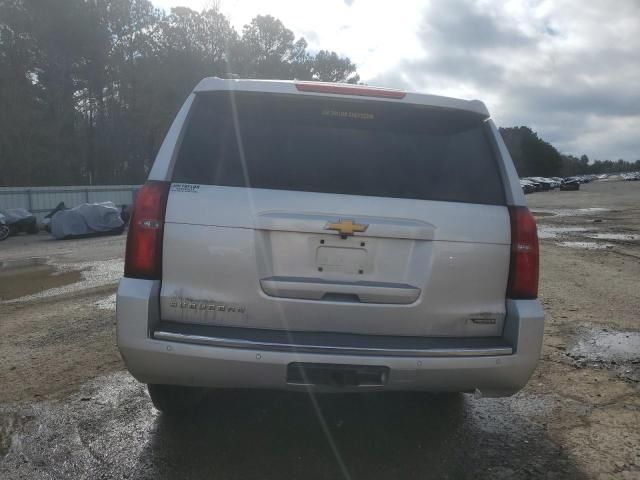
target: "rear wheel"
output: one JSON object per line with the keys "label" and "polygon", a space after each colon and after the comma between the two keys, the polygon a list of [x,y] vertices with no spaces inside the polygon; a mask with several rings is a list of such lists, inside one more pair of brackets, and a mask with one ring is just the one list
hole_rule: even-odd
{"label": "rear wheel", "polygon": [[204,391],[202,388],[171,385],[153,384],[147,384],[148,390],[153,404],[156,409],[166,414],[182,414],[186,413],[200,405],[203,399]]}
{"label": "rear wheel", "polygon": [[0,241],[4,240],[9,237],[10,233],[11,233],[10,228],[6,225],[0,225]]}

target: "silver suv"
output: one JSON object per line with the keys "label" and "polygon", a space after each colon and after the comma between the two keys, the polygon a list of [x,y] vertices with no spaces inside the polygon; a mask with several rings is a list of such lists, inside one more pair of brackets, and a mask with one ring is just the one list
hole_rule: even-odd
{"label": "silver suv", "polygon": [[247,387],[315,391],[355,391],[410,390],[460,392],[480,391],[487,396],[509,395],[523,388],[537,364],[543,336],[543,312],[537,299],[538,245],[534,219],[528,209],[513,164],[484,103],[363,86],[302,82],[205,79],[195,88],[174,120],[134,206],[127,244],[125,272],[117,294],[117,332],[119,349],[132,375],[149,386],[152,401],[162,411],[184,408],[202,387]]}

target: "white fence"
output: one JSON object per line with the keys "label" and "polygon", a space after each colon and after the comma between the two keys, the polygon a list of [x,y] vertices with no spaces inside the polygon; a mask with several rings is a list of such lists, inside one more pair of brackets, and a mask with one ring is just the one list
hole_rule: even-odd
{"label": "white fence", "polygon": [[24,208],[34,213],[40,221],[46,214],[57,206],[60,202],[64,202],[66,206],[70,208],[83,203],[91,203],[109,201],[113,202],[117,205],[131,205],[140,186],[124,185],[106,185],[104,186],[71,186],[49,187],[0,187],[0,209]]}

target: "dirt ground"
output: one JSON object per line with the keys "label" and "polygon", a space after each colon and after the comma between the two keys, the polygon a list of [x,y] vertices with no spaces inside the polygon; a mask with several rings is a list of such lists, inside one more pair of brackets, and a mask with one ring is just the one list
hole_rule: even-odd
{"label": "dirt ground", "polygon": [[115,286],[123,267],[124,236],[61,242],[44,235],[15,237],[0,243],[0,478],[399,478],[549,478],[640,479],[640,182],[601,181],[585,185],[577,192],[544,192],[527,196],[537,219],[541,241],[541,272],[540,295],[546,314],[545,342],[539,367],[524,390],[507,399],[490,399],[464,395],[455,398],[412,394],[319,396],[316,403],[304,395],[272,392],[211,393],[210,408],[194,417],[176,421],[156,413],[143,387],[126,373],[115,344]]}

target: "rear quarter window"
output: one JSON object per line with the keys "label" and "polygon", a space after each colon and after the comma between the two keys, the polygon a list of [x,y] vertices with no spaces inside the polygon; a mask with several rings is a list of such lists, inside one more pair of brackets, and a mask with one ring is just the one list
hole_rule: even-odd
{"label": "rear quarter window", "polygon": [[484,126],[484,118],[474,113],[371,100],[350,100],[316,96],[263,94],[235,92],[217,92],[197,95],[176,160],[173,178],[175,182],[269,189],[503,205],[505,201],[501,180],[492,148]]}

